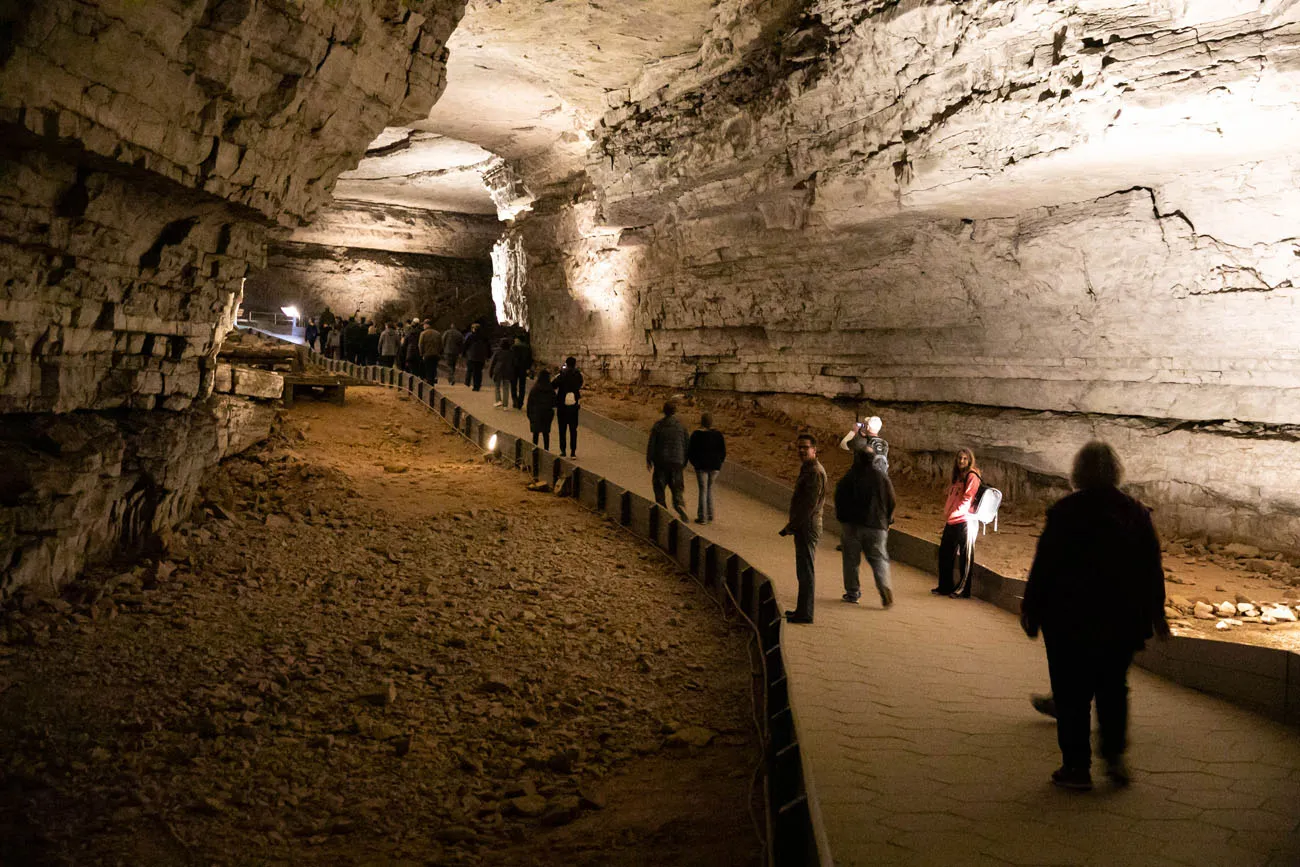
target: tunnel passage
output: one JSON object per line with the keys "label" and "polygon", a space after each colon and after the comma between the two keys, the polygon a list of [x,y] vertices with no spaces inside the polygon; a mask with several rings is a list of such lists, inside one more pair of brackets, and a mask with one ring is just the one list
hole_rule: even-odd
{"label": "tunnel passage", "polygon": [[[6,13],[0,104],[4,135],[0,412],[70,417],[74,424],[169,424],[174,414],[210,413],[216,350],[241,305],[387,317],[430,316],[442,324],[497,321],[527,326],[541,361],[577,355],[586,369],[622,383],[729,391],[806,422],[839,427],[865,408],[887,417],[896,452],[930,477],[956,447],[970,445],[1022,501],[1044,501],[1063,489],[1069,455],[1091,436],[1114,441],[1165,533],[1300,556],[1296,465],[1296,192],[1298,8],[1287,2],[1090,3],[857,4],[826,0],[675,2],[608,8],[582,3],[439,2],[281,5],[240,4],[45,4]],[[77,468],[24,495],[0,593],[33,581],[54,587],[106,552],[119,520],[73,489]],[[43,503],[52,495],[82,497],[91,534],[62,529]],[[55,546],[41,570],[14,574],[20,550]],[[165,474],[156,484],[184,499],[187,484]]]}

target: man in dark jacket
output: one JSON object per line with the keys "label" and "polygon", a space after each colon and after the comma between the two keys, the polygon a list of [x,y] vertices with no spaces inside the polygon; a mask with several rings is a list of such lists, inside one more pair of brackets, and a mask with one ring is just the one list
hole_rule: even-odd
{"label": "man in dark jacket", "polygon": [[583,375],[577,366],[575,357],[569,356],[553,381],[556,397],[556,413],[559,430],[559,443],[561,457],[566,455],[566,434],[571,458],[577,458],[577,431],[581,394],[584,381]]}
{"label": "man in dark jacket", "polygon": [[524,335],[515,338],[511,347],[514,364],[514,377],[512,381],[512,401],[515,408],[519,409],[523,407],[525,399],[525,392],[529,373],[533,365],[533,356],[531,347]]}
{"label": "man in dark jacket", "polygon": [[1021,626],[1031,638],[1043,632],[1056,708],[1058,737],[1064,765],[1051,776],[1056,785],[1073,789],[1091,789],[1090,723],[1092,701],[1096,700],[1102,755],[1113,783],[1126,786],[1130,777],[1122,759],[1127,745],[1127,672],[1135,652],[1154,634],[1165,638],[1170,631],[1164,615],[1165,588],[1159,541],[1146,506],[1117,489],[1122,477],[1121,463],[1111,446],[1094,440],[1076,455],[1071,478],[1076,491],[1049,508],[1022,602]]}
{"label": "man in dark jacket", "polygon": [[785,612],[786,622],[810,624],[814,621],[815,552],[823,529],[822,513],[826,494],[826,473],[817,458],[815,437],[809,433],[801,433],[796,442],[801,468],[791,499],[788,522],[779,532],[780,536],[793,535],[795,544],[796,575],[798,583],[798,594],[796,608]]}
{"label": "man in dark jacket", "polygon": [[665,487],[671,491],[674,507],[683,522],[688,522],[689,518],[684,506],[684,491],[683,470],[686,463],[689,441],[687,432],[676,415],[676,404],[669,400],[663,406],[663,417],[652,426],[647,446],[646,457],[647,470],[651,472],[655,499],[659,506],[666,508]]}
{"label": "man in dark jacket", "polygon": [[700,427],[690,435],[686,457],[696,473],[698,491],[697,524],[711,523],[714,517],[713,500],[714,483],[726,457],[726,447],[723,433],[712,428],[712,420],[709,412],[701,415]]}
{"label": "man in dark jacket", "polygon": [[872,571],[883,608],[889,608],[893,603],[893,598],[887,547],[888,528],[892,522],[896,496],[888,476],[875,465],[870,450],[855,453],[851,468],[838,483],[834,495],[836,516],[842,527],[842,558],[845,593],[842,598],[847,602],[857,603],[861,595],[859,569],[864,553]]}
{"label": "man in dark jacket", "polygon": [[455,324],[451,323],[443,334],[442,357],[449,369],[448,384],[455,384],[457,361],[462,352],[464,344],[464,337]]}
{"label": "man in dark jacket", "polygon": [[491,347],[489,339],[483,332],[479,323],[474,323],[465,339],[464,352],[467,366],[465,380],[466,386],[472,386],[472,390],[476,392],[481,390],[484,368],[491,354]]}
{"label": "man in dark jacket", "polygon": [[407,328],[402,340],[403,364],[403,369],[417,377],[421,372],[421,355],[419,345],[420,329],[417,322],[413,321]]}

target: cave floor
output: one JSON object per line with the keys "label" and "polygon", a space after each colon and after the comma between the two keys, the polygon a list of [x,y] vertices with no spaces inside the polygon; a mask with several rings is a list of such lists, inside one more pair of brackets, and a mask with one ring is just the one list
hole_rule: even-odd
{"label": "cave floor", "polygon": [[[1032,710],[1027,696],[1048,689],[1042,644],[1025,639],[1012,615],[985,603],[932,597],[933,576],[894,563],[895,607],[883,612],[868,591],[861,606],[842,603],[836,537],[827,535],[819,548],[816,624],[786,627],[783,637],[791,694],[808,776],[834,863],[842,865],[1045,865],[1294,865],[1300,862],[1300,740],[1293,729],[1135,668],[1131,673],[1130,761],[1135,784],[1119,791],[1102,784],[1085,796],[1051,787],[1047,775],[1060,764],[1053,723]],[[723,488],[714,523],[691,529],[734,551],[774,580],[780,600],[794,600],[793,549],[775,533],[785,520],[782,512]],[[580,433],[579,464],[645,497],[652,494],[642,455],[586,431]],[[487,424],[521,436],[528,430],[523,413],[492,408],[492,392],[443,385],[449,395]]]}
{"label": "cave floor", "polygon": [[[752,403],[723,393],[702,392],[697,398],[678,399],[682,419],[691,430],[703,410],[712,413],[715,427],[727,435],[728,457],[772,479],[792,484],[799,468],[792,443],[802,428],[754,409]],[[1300,599],[1300,583],[1290,583],[1283,577],[1252,570],[1239,557],[1198,548],[1194,540],[1165,539],[1163,543],[1168,593],[1194,601],[1200,598],[1210,602],[1237,601],[1239,595],[1256,602],[1277,602]],[[1014,502],[1003,501],[998,531],[983,534],[976,546],[976,561],[1008,577],[1027,577],[1043,522],[1042,508],[1018,508]],[[675,393],[667,388],[616,384],[594,379],[584,391],[584,406],[614,420],[646,432],[661,417],[660,406]],[[911,478],[904,468],[894,467],[891,472],[898,500],[895,526],[907,533],[937,543],[941,531],[944,491]],[[1229,629],[1216,629],[1217,618],[1207,621],[1185,617],[1172,623],[1175,633],[1300,652],[1300,624],[1251,624]],[[848,470],[850,454],[833,445],[818,452],[832,482]],[[844,431],[814,430],[820,440],[838,439]],[[1291,567],[1292,582],[1300,581],[1300,572]]]}
{"label": "cave floor", "polygon": [[762,757],[752,718],[749,634],[659,553],[571,500],[526,491],[527,476],[490,463],[432,414],[384,388],[356,388],[344,407],[305,401],[285,414],[285,433],[266,446],[224,462],[204,486],[204,508],[173,537],[166,561],[124,565],[0,620],[0,763],[0,863],[197,864],[747,865],[759,863],[754,772]]}

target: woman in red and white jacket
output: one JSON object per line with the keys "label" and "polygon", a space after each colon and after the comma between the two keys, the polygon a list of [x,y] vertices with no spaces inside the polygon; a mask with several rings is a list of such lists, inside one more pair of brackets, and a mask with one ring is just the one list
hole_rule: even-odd
{"label": "woman in red and white jacket", "polygon": [[939,585],[930,592],[939,595],[948,595],[954,598],[969,598],[971,594],[971,575],[973,567],[973,551],[978,525],[975,516],[975,501],[982,479],[972,451],[962,447],[955,458],[944,509],[945,521],[938,554],[939,566]]}

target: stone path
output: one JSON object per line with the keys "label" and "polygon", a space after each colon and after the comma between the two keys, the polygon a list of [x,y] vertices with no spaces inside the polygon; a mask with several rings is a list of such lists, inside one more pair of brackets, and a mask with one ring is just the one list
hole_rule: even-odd
{"label": "stone path", "polygon": [[[981,602],[938,599],[927,592],[934,579],[914,569],[894,564],[895,607],[880,610],[864,563],[864,605],[843,604],[837,539],[828,535],[819,550],[816,624],[785,627],[785,652],[801,747],[828,844],[827,863],[846,865],[1300,865],[1300,732],[1135,669],[1130,673],[1132,716],[1129,760],[1136,777],[1131,789],[1112,790],[1097,773],[1098,789],[1086,795],[1056,790],[1046,780],[1059,761],[1053,722],[1031,710],[1028,694],[1048,689],[1043,645],[1025,639],[1012,615]],[[775,535],[785,519],[779,511],[725,488],[717,496],[717,522],[692,529],[735,551],[773,578],[780,598],[790,605],[795,591],[792,543]],[[643,455],[582,430],[578,463],[643,496],[653,496]],[[526,437],[528,424],[522,412],[495,409],[490,386],[480,392],[439,386],[488,425]],[[694,503],[693,479],[688,472],[688,499]]]}

